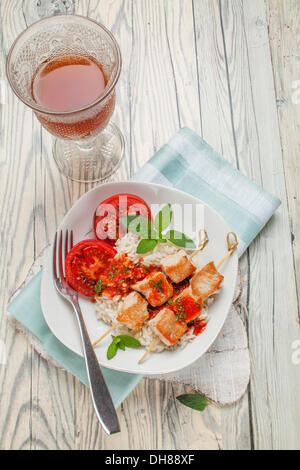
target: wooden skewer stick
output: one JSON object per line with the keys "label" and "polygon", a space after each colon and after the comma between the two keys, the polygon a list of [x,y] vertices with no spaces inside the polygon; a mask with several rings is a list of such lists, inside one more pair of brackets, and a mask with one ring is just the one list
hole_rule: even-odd
{"label": "wooden skewer stick", "polygon": [[207,244],[208,244],[209,240],[206,230],[202,229],[200,229],[198,233],[198,248],[191,254],[190,258],[192,258],[197,254],[203,250]]}
{"label": "wooden skewer stick", "polygon": [[140,360],[139,359],[138,364],[141,364],[146,358],[155,347],[160,343],[160,339],[157,337],[152,343]]}
{"label": "wooden skewer stick", "polygon": [[[238,245],[238,242],[236,234],[230,231],[227,235],[227,241],[228,251],[227,253],[222,259],[217,266],[218,270],[224,262],[232,255]],[[159,344],[160,340],[159,338],[156,338],[142,357],[138,362],[140,365],[155,347]],[[205,237],[201,238],[204,239],[204,243],[201,249],[200,246],[197,251],[198,252],[205,247],[209,240],[207,234],[205,230],[203,230]],[[199,242],[201,235],[199,230],[199,232]],[[233,239],[233,241],[231,241],[231,236]],[[192,256],[196,254],[195,252]]]}
{"label": "wooden skewer stick", "polygon": [[[216,267],[218,270],[227,259],[231,256],[236,249],[238,245],[238,242],[236,234],[233,232],[229,232],[227,235],[227,239],[228,251],[226,254],[218,264]],[[232,235],[233,241],[230,240],[230,238]]]}
{"label": "wooden skewer stick", "polygon": [[92,346],[94,347],[111,332],[119,326],[119,325],[120,324],[116,323],[110,327],[98,340],[94,342]]}

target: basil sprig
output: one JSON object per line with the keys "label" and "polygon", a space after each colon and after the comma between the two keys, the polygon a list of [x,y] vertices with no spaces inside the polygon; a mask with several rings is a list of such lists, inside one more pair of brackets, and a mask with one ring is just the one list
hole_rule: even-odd
{"label": "basil sprig", "polygon": [[118,349],[125,351],[125,347],[133,348],[137,348],[141,347],[141,343],[135,338],[128,335],[118,335],[120,336],[113,337],[113,339],[107,350],[107,359],[110,360],[117,354]]}
{"label": "basil sprig", "polygon": [[167,229],[167,228],[170,224],[172,220],[173,214],[172,208],[170,203],[169,203],[159,211],[155,218],[154,223],[155,228],[160,235],[163,231]]}
{"label": "basil sprig", "polygon": [[200,394],[187,394],[176,397],[179,402],[188,407],[198,411],[202,411],[206,408],[209,403],[206,397]]}
{"label": "basil sprig", "polygon": [[142,239],[138,244],[136,252],[139,254],[144,254],[149,252],[153,250],[157,245],[158,241],[154,239]]}
{"label": "basil sprig", "polygon": [[121,217],[119,220],[126,228],[128,230],[136,235],[146,239],[154,237],[154,239],[157,235],[156,229],[155,230],[151,220],[143,216],[139,215],[128,215],[130,216]]}
{"label": "basil sprig", "polygon": [[183,233],[175,230],[166,231],[172,221],[173,215],[171,204],[169,203],[160,210],[156,216],[153,225],[152,221],[140,215],[133,215],[120,218],[120,222],[127,228],[127,230],[142,238],[137,247],[136,254],[144,254],[150,252],[156,247],[158,243],[165,243],[168,241],[179,247],[190,249],[195,249],[195,245],[193,241]]}

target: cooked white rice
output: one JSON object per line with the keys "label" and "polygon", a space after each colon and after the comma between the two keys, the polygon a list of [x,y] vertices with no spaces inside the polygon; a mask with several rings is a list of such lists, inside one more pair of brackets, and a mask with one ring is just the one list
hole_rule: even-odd
{"label": "cooked white rice", "polygon": [[[128,233],[116,242],[116,247],[118,254],[126,253],[133,262],[141,261],[146,266],[160,266],[161,259],[182,250],[168,243],[159,243],[152,252],[144,255],[137,255],[136,250],[140,238],[132,233]],[[102,297],[97,297],[95,306],[96,310],[97,318],[109,325],[116,323],[118,307],[121,297],[117,296],[112,299],[103,295]],[[116,335],[125,334],[132,336],[139,340],[142,345],[148,348],[157,337],[153,332],[149,324],[145,323],[138,332],[134,332],[121,324],[114,331]],[[185,347],[187,343],[191,341],[195,337],[191,328],[178,342],[175,346],[169,347],[161,343],[152,351],[156,352],[160,352],[165,349],[175,349]],[[208,320],[208,310],[206,305],[202,311],[200,318]],[[196,255],[192,263],[198,264]]]}

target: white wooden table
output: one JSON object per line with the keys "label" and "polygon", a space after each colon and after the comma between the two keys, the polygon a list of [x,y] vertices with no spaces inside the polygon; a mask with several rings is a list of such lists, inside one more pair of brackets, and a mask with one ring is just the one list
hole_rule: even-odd
{"label": "white wooden table", "polygon": [[117,108],[113,119],[123,131],[126,143],[126,158],[113,180],[127,179],[184,124],[201,134],[211,145],[244,173],[282,199],[282,206],[241,260],[242,274],[248,276],[248,289],[242,297],[248,313],[242,312],[248,333],[252,365],[251,382],[248,394],[234,406],[222,409],[210,405],[202,414],[177,403],[174,397],[190,389],[183,386],[144,379],[118,410],[122,433],[108,438],[101,429],[93,412],[88,390],[70,375],[50,365],[35,352],[22,335],[16,333],[7,321],[6,308],[8,298],[24,278],[34,259],[51,240],[56,228],[68,209],[91,186],[70,182],[60,175],[52,157],[52,139],[29,110],[16,98],[8,87],[5,76],[5,59],[12,41],[28,25],[37,20],[36,0],[1,0],[1,137],[0,190],[1,236],[0,277],[1,281],[0,346],[5,345],[7,363],[0,365],[0,449],[300,449],[300,367],[296,341],[300,339],[298,300],[300,281],[300,151],[299,142],[300,120],[300,1],[294,0],[75,0],[75,13],[89,16],[106,25],[118,39],[123,57],[123,68],[118,90]]}

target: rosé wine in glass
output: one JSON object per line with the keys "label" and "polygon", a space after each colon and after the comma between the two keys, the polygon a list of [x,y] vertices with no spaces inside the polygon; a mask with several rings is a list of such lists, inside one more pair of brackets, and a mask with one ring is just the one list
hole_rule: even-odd
{"label": "ros\u00e9 wine in glass", "polygon": [[13,90],[20,99],[32,109],[44,127],[56,137],[53,149],[54,158],[61,172],[72,180],[88,182],[101,180],[111,175],[119,165],[124,153],[124,140],[118,128],[109,122],[115,108],[116,97],[115,90],[121,71],[121,55],[117,42],[109,31],[103,26],[88,18],[72,15],[59,15],[40,20],[29,27],[17,38],[10,50],[7,61],[7,76]]}

